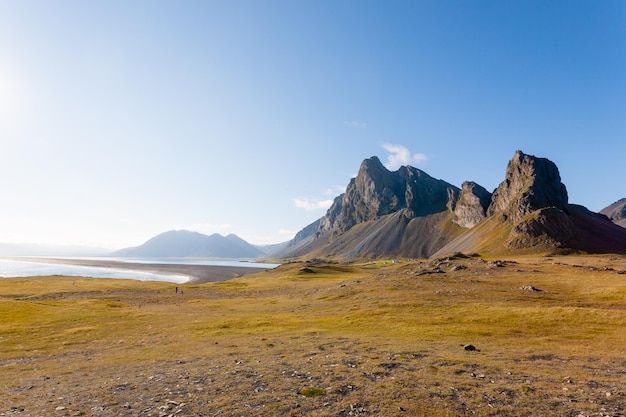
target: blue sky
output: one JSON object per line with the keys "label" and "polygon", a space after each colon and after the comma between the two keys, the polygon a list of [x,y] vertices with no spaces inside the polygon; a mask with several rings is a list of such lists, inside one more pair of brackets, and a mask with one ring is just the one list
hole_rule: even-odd
{"label": "blue sky", "polygon": [[506,165],[516,149],[555,161],[573,202],[596,211],[626,195],[623,166],[626,153],[626,3],[619,1],[238,1],[67,1],[0,0],[0,241],[85,244],[116,248],[139,244],[162,231],[183,228],[209,233],[234,233],[253,243],[282,242],[324,213],[329,201],[343,190],[364,159],[376,154],[392,168],[407,163],[458,186],[470,179],[492,191],[504,177]]}

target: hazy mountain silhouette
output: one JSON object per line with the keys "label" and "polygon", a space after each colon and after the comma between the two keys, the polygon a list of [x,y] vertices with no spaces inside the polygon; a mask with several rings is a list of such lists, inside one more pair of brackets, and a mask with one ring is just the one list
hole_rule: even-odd
{"label": "hazy mountain silhouette", "polygon": [[264,255],[262,251],[232,233],[225,237],[219,234],[206,235],[196,232],[184,230],[172,230],[158,235],[150,239],[140,246],[122,249],[113,253],[112,256],[129,257],[197,257],[220,258],[254,258]]}

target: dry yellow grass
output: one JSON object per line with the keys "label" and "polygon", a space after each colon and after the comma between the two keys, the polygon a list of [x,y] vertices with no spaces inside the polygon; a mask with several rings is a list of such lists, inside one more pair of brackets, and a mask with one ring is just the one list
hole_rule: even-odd
{"label": "dry yellow grass", "polygon": [[[293,263],[277,269],[221,283],[182,285],[184,293],[175,294],[175,284],[59,277],[0,280],[0,412],[29,416],[60,415],[151,416],[276,415],[326,416],[371,415],[393,416],[520,415],[624,415],[626,411],[626,274],[626,260],[622,257],[528,257],[499,262],[492,259],[464,258],[406,262],[375,262],[356,265]],[[480,351],[465,351],[463,344],[474,344]]]}

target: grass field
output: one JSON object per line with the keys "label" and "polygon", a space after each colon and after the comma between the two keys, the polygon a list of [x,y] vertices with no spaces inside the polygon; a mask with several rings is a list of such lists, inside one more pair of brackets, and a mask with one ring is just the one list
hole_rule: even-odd
{"label": "grass field", "polygon": [[[624,416],[626,407],[626,258],[614,256],[533,257],[502,260],[460,257],[427,261],[377,262],[349,265],[330,263],[290,263],[273,270],[220,283],[178,285],[179,293],[174,292],[176,284],[82,278],[47,277],[23,279],[0,279],[0,414],[28,416],[96,415],[105,416],[321,416],[377,415],[386,416],[538,416]],[[464,350],[465,344],[473,344],[477,351]]]}

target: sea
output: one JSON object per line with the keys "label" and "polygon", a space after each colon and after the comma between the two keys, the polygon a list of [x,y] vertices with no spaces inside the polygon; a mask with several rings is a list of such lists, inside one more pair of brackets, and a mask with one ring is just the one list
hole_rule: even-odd
{"label": "sea", "polygon": [[[131,269],[121,269],[54,263],[46,263],[42,261],[32,261],[27,258],[21,259],[0,259],[0,278],[32,277],[41,276],[67,276],[103,278],[133,279],[143,281],[161,281],[177,283],[184,283],[189,280],[189,276],[151,273],[143,271],[135,271]],[[81,257],[63,258],[55,257],[55,259],[69,259],[112,261],[151,264],[184,264],[197,265],[272,268],[280,265],[248,261],[232,260],[213,260],[178,258],[124,258],[102,257]]]}

